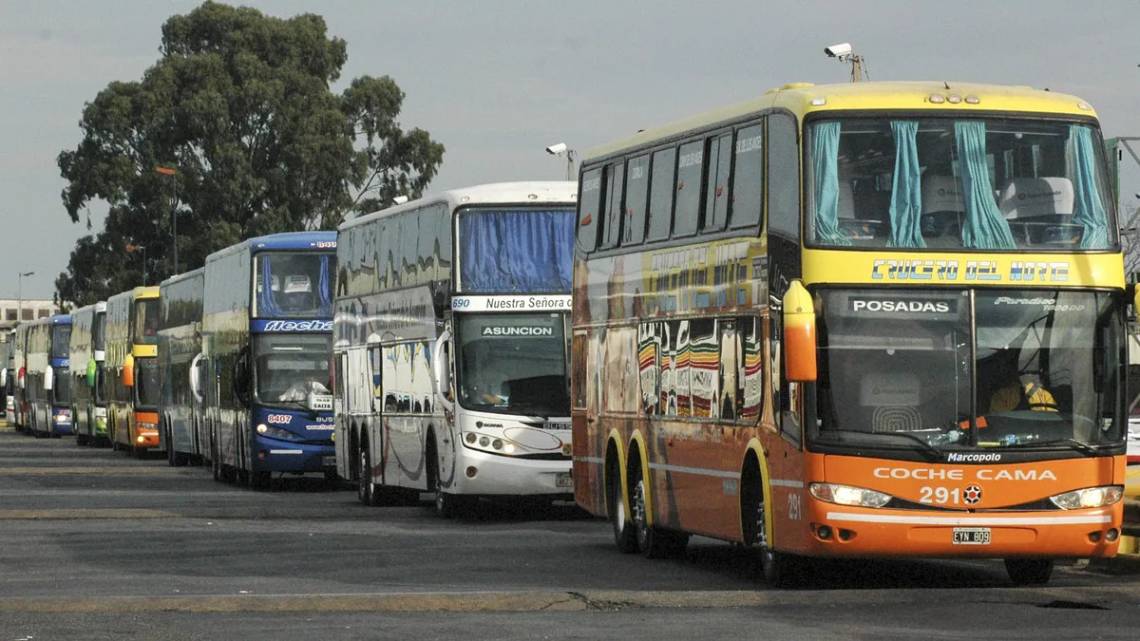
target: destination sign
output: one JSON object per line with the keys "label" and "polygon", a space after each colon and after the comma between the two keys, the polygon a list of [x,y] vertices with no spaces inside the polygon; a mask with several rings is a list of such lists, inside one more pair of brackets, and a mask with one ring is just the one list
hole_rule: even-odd
{"label": "destination sign", "polygon": [[517,311],[569,311],[571,307],[571,295],[512,295],[506,296],[498,295],[496,296],[456,296],[451,299],[451,310],[458,312]]}

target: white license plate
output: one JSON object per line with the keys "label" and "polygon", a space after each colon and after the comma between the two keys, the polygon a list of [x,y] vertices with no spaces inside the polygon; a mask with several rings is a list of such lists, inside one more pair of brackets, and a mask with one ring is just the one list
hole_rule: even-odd
{"label": "white license plate", "polygon": [[953,544],[958,545],[987,545],[991,543],[991,532],[990,528],[953,528]]}
{"label": "white license plate", "polygon": [[556,474],[556,487],[571,489],[573,488],[573,480],[570,472]]}
{"label": "white license plate", "polygon": [[326,467],[336,467],[336,456],[322,456],[322,465]]}

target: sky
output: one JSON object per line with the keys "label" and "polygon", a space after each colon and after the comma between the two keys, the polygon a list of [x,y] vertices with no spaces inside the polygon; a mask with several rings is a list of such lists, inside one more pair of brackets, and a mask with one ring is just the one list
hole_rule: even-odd
{"label": "sky", "polygon": [[[359,75],[391,75],[407,95],[399,120],[404,128],[422,127],[447,148],[442,168],[429,189],[447,189],[486,182],[565,178],[566,162],[543,152],[546,146],[560,141],[579,151],[704,110],[756,97],[768,89],[792,81],[826,83],[847,81],[848,69],[822,52],[826,45],[850,41],[864,58],[871,80],[955,80],[1044,87],[1084,97],[1098,110],[1105,136],[1140,136],[1140,0],[1090,2],[957,0],[953,2],[712,0],[623,2],[619,0],[355,1],[250,0],[242,3],[278,17],[317,12],[325,18],[330,34],[347,40],[348,58],[336,91]],[[59,151],[74,148],[82,138],[78,123],[84,105],[113,80],[137,80],[157,61],[161,24],[171,15],[188,13],[199,1],[119,0],[112,2],[0,0],[0,207],[0,298],[16,296],[18,272],[35,271],[22,281],[24,297],[51,297],[75,240],[89,232],[84,221],[73,225],[59,198],[64,184],[55,161]],[[1127,161],[1122,201],[1126,208],[1138,203],[1140,168]],[[103,207],[91,207],[93,231],[101,229]]]}

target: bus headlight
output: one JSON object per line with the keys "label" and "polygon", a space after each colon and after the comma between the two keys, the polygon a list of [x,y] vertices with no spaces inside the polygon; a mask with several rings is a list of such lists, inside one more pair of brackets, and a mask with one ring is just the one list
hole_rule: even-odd
{"label": "bus headlight", "polygon": [[264,436],[281,440],[287,440],[292,441],[301,439],[302,438],[287,430],[280,428],[263,424],[259,424],[256,428],[257,434]]}
{"label": "bus headlight", "polygon": [[1116,485],[1086,488],[1072,491],[1050,497],[1050,501],[1060,508],[1066,510],[1102,507],[1114,504],[1121,500],[1123,493],[1123,486]]}
{"label": "bus headlight", "polygon": [[838,484],[826,483],[812,483],[809,487],[811,495],[820,500],[841,505],[876,508],[881,508],[891,501],[892,497],[884,493],[868,489]]}

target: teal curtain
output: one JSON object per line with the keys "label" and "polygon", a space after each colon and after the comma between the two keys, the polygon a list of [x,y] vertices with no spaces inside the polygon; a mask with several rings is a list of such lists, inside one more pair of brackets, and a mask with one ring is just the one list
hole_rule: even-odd
{"label": "teal curtain", "polygon": [[1074,159],[1074,183],[1075,199],[1073,220],[1082,227],[1083,231],[1080,247],[1086,249],[1103,249],[1108,247],[1107,213],[1097,182],[1095,146],[1090,128],[1080,125],[1070,125],[1069,133]]}
{"label": "teal curtain", "polygon": [[812,140],[812,162],[813,166],[816,240],[822,244],[841,245],[851,245],[850,240],[838,229],[838,199],[839,193],[838,170],[838,146],[841,127],[838,121],[821,123],[814,126]]}
{"label": "teal curtain", "polygon": [[891,201],[889,211],[891,229],[889,242],[889,246],[904,248],[922,248],[926,247],[921,231],[922,202],[921,197],[921,169],[918,156],[917,141],[918,121],[890,121],[896,152]]}
{"label": "teal curtain", "polygon": [[1015,249],[1015,244],[1009,226],[998,208],[993,193],[993,187],[990,180],[985,147],[985,123],[981,121],[956,121],[955,126],[956,147],[966,215],[962,234],[964,247],[982,249]]}

